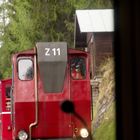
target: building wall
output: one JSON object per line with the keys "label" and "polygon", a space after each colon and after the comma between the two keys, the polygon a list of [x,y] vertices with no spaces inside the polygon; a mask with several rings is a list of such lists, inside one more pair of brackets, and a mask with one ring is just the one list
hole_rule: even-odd
{"label": "building wall", "polygon": [[106,58],[112,56],[113,56],[113,33],[107,32],[103,33],[99,32],[101,33],[93,33],[95,34],[88,33],[87,35],[87,39],[88,49],[90,53],[91,57],[91,63],[92,79],[96,74],[97,76],[99,66],[100,66],[105,59]]}

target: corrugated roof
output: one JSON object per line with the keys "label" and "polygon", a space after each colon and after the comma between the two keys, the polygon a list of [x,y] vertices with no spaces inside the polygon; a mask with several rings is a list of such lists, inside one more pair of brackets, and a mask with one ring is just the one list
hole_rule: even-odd
{"label": "corrugated roof", "polygon": [[80,29],[81,32],[113,32],[114,30],[114,13],[113,9],[97,9],[99,10],[95,9],[97,10],[76,10],[76,14],[78,22]]}

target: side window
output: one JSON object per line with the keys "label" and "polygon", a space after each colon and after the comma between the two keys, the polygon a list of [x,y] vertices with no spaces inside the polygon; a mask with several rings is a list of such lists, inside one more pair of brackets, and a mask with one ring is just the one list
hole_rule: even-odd
{"label": "side window", "polygon": [[75,57],[71,59],[70,63],[71,73],[71,77],[76,80],[85,79],[86,75],[86,63],[85,58],[81,57]]}
{"label": "side window", "polygon": [[11,100],[10,93],[11,87],[10,86],[6,86],[6,93],[5,91],[6,97],[6,109],[8,112],[11,108]]}
{"label": "side window", "polygon": [[23,58],[25,59],[19,59],[18,64],[18,75],[20,80],[32,80],[33,78],[33,63],[31,59]]}
{"label": "side window", "polygon": [[10,98],[10,92],[11,88],[12,87],[8,86],[6,88],[6,98]]}

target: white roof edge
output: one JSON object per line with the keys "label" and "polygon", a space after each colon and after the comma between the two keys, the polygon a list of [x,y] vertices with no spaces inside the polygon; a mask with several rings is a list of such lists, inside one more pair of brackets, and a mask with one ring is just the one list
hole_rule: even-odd
{"label": "white roof edge", "polygon": [[90,10],[76,10],[76,14],[78,22],[80,29],[81,32],[113,32],[114,30],[114,10],[112,9],[94,9]]}

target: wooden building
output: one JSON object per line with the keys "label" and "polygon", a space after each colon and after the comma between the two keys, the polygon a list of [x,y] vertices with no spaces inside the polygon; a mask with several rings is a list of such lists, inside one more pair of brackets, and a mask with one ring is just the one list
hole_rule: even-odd
{"label": "wooden building", "polygon": [[91,59],[91,77],[94,78],[94,76],[97,76],[99,67],[106,57],[109,57],[113,55],[113,33],[114,29],[113,18],[113,10],[111,9],[100,9],[98,10],[78,10],[76,11],[75,24],[75,39],[74,45],[75,43],[75,48],[84,49],[88,51],[89,51]]}

